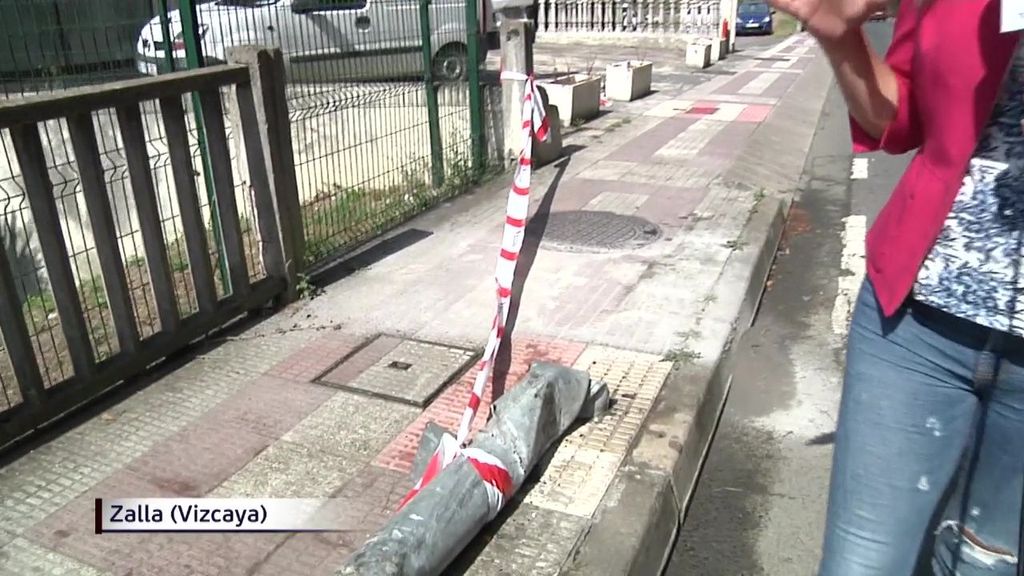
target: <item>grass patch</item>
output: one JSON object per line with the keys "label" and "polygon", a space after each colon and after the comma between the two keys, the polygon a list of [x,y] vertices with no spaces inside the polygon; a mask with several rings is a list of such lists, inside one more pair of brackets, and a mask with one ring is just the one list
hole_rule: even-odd
{"label": "grass patch", "polygon": [[429,165],[416,162],[405,170],[394,185],[374,188],[363,186],[335,186],[323,191],[311,202],[301,207],[305,237],[305,260],[307,265],[312,265],[332,255],[363,243],[443,201],[468,191],[472,187],[488,180],[502,171],[496,167],[489,167],[476,174],[467,158],[449,152],[445,158],[445,171],[443,183],[437,188],[429,182]]}
{"label": "grass patch", "polygon": [[670,351],[664,355],[662,360],[680,364],[694,364],[702,358],[702,354],[685,347],[681,347]]}

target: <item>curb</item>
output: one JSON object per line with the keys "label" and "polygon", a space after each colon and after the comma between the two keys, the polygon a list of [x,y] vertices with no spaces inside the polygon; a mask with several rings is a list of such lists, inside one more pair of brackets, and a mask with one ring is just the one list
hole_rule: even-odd
{"label": "curb", "polygon": [[722,178],[724,185],[762,191],[768,194],[756,206],[742,233],[737,250],[730,255],[716,284],[717,299],[708,307],[701,322],[701,337],[696,343],[697,361],[676,362],[631,450],[604,497],[588,530],[561,568],[562,575],[614,574],[648,576],[664,572],[725,404],[732,379],[735,343],[753,323],[785,225],[793,193],[797,189],[832,79],[826,59],[819,57],[791,88],[766,122],[753,135],[741,153],[743,170],[729,170]]}
{"label": "curb", "polygon": [[[681,519],[690,500],[731,384],[734,343],[751,324],[785,224],[790,201],[785,198],[766,198],[757,207],[743,233],[741,243],[746,246],[731,255],[717,284],[734,288],[720,291],[730,294],[712,304],[703,323],[700,347],[708,360],[675,364],[626,461],[617,473],[594,518],[590,529],[561,571],[570,575],[613,574],[645,576],[661,573],[672,550]],[[709,347],[719,352],[707,354]]]}

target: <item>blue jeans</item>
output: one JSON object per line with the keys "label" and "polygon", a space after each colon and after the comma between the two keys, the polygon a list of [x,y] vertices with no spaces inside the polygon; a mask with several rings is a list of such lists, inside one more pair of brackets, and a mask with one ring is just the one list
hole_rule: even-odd
{"label": "blue jeans", "polygon": [[1024,339],[982,327],[911,300],[892,318],[884,318],[869,281],[865,283],[858,298],[849,334],[845,380],[839,415],[820,576],[865,576],[960,575],[1013,576],[1016,572],[1019,527],[1024,483]]}

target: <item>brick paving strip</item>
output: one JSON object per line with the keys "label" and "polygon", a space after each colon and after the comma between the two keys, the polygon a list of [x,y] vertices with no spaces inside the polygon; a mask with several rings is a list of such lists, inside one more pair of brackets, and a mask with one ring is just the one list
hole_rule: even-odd
{"label": "brick paving strip", "polygon": [[[0,570],[3,574],[170,575],[329,575],[386,519],[409,487],[411,461],[427,421],[455,429],[474,374],[459,371],[479,348],[493,304],[492,271],[507,182],[486,190],[457,200],[409,223],[424,239],[326,287],[324,295],[284,311],[228,341],[208,345],[189,363],[160,375],[148,387],[0,469]],[[786,203],[777,196],[790,190],[760,189],[723,180],[720,174],[750,153],[771,154],[770,146],[749,150],[762,131],[814,130],[816,114],[802,126],[773,124],[796,91],[826,85],[807,38],[798,37],[765,60],[737,58],[728,64],[740,74],[717,77],[693,90],[657,93],[635,102],[615,105],[610,113],[566,138],[576,149],[569,158],[535,174],[534,215],[520,268],[521,300],[510,316],[515,332],[497,360],[496,389],[514,387],[533,361],[546,360],[576,366],[607,382],[616,401],[609,414],[568,434],[520,495],[457,561],[453,571],[482,575],[581,573],[651,573],[659,565],[710,430],[724,387],[712,377],[741,312],[758,292]],[[93,534],[94,498],[148,496],[275,497],[331,498],[330,511],[347,530],[324,534]],[[567,250],[537,241],[562,213],[581,210],[643,218],[659,228],[657,240],[633,250]],[[767,71],[775,61],[803,74]]]}

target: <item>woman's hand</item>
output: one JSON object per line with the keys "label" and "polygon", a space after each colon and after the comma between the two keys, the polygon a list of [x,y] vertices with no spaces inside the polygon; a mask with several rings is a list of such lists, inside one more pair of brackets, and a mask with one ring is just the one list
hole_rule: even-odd
{"label": "woman's hand", "polygon": [[[822,46],[831,63],[851,115],[868,134],[876,138],[881,138],[898,111],[900,86],[896,71],[870,47],[861,28],[873,12],[887,8],[888,0],[767,0],[772,6],[797,18]],[[916,2],[919,0],[901,0],[905,2]]]}
{"label": "woman's hand", "polygon": [[888,0],[768,0],[769,4],[778,9],[791,15],[804,24],[805,29],[822,42],[835,41],[858,29],[867,21],[871,14],[887,7]]}

